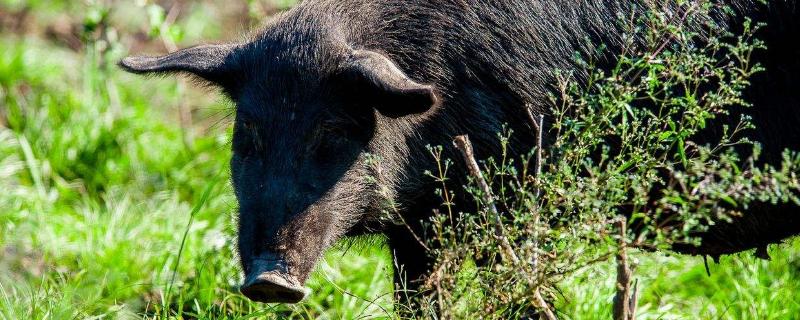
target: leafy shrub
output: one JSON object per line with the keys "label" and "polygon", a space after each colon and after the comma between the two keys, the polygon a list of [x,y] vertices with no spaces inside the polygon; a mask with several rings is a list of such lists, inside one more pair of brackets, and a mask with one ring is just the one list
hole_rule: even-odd
{"label": "leafy shrub", "polygon": [[[437,265],[427,286],[433,293],[420,299],[424,310],[432,316],[447,318],[505,318],[522,316],[537,309],[545,319],[552,310],[545,302],[557,297],[559,280],[581,269],[616,257],[618,268],[619,301],[637,300],[631,296],[630,264],[625,256],[628,248],[655,250],[669,248],[676,244],[698,244],[697,234],[715,223],[732,219],[755,202],[800,204],[800,155],[786,150],[782,167],[758,166],[759,146],[743,136],[754,127],[746,115],[730,126],[724,122],[749,105],[742,96],[751,76],[763,70],[749,60],[753,52],[764,49],[764,44],[753,36],[761,26],[746,22],[744,34],[731,34],[711,16],[726,9],[706,1],[686,1],[682,5],[683,18],[654,9],[648,16],[630,25],[626,44],[614,67],[607,71],[596,69],[591,61],[580,61],[587,74],[559,72],[558,94],[551,97],[551,123],[544,129],[545,122],[531,114],[532,125],[554,138],[552,145],[541,145],[522,160],[506,157],[484,161],[481,171],[473,170],[469,193],[482,206],[478,214],[458,213],[443,214],[432,219]],[[431,174],[442,183],[441,194],[448,209],[452,196],[446,183],[450,162],[441,159],[441,147],[431,149],[441,164],[439,172]],[[506,131],[498,137],[505,150],[513,133]],[[721,136],[710,135],[711,128],[720,128]],[[630,304],[618,302],[615,308]]]}

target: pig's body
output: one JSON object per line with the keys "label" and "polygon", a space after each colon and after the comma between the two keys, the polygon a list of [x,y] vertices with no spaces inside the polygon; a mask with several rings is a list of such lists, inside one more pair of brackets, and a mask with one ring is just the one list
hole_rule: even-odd
{"label": "pig's body", "polygon": [[[480,158],[500,155],[497,134],[505,123],[515,132],[510,156],[531,150],[532,132],[525,108],[528,104],[540,112],[547,110],[547,94],[553,91],[555,69],[581,71],[574,63],[575,52],[589,57],[600,43],[608,47],[609,58],[619,52],[624,31],[618,17],[641,16],[644,1],[419,0],[405,1],[375,0],[308,0],[273,20],[248,43],[194,48],[163,58],[128,58],[121,65],[134,73],[186,71],[219,85],[238,104],[232,164],[233,180],[240,206],[240,254],[247,279],[242,291],[254,300],[295,302],[303,297],[301,287],[324,250],[343,235],[386,233],[397,264],[401,267],[411,287],[427,273],[431,261],[406,227],[380,221],[388,202],[421,235],[420,220],[426,220],[442,202],[433,192],[438,185],[423,173],[436,165],[426,145],[442,145],[449,149],[453,137],[468,133]],[[785,148],[800,149],[800,17],[794,1],[773,1],[769,8],[746,0],[734,2],[739,12],[772,24],[761,32],[770,50],[756,57],[768,70],[756,77],[747,97],[756,105],[751,111],[758,131],[753,138],[764,143],[765,160],[774,162]],[[684,252],[716,254],[732,252],[775,242],[800,230],[796,207],[766,207],[721,233],[714,231],[702,248],[681,248]],[[729,23],[733,31],[742,27],[742,14]],[[610,65],[605,57],[598,57],[601,67]]]}

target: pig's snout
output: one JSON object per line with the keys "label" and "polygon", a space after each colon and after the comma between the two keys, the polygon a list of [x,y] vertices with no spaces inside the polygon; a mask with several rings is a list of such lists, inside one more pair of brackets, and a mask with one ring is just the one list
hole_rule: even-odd
{"label": "pig's snout", "polygon": [[268,303],[297,303],[304,299],[309,290],[303,287],[298,280],[287,272],[284,260],[254,260],[251,264],[249,271],[245,278],[244,284],[240,288],[241,293],[253,301]]}

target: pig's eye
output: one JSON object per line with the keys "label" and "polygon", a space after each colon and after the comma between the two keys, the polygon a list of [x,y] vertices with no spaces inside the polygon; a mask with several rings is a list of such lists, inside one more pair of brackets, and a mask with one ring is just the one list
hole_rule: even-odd
{"label": "pig's eye", "polygon": [[253,128],[252,122],[246,121],[238,121],[238,126],[234,131],[233,135],[232,144],[233,150],[235,154],[241,157],[247,157],[251,155],[253,151],[254,146],[256,142],[256,136],[257,132]]}
{"label": "pig's eye", "polygon": [[343,123],[336,121],[326,121],[316,130],[313,139],[315,142],[309,145],[309,151],[315,151],[318,153],[326,153],[335,149],[348,140],[349,136],[348,130],[342,126]]}

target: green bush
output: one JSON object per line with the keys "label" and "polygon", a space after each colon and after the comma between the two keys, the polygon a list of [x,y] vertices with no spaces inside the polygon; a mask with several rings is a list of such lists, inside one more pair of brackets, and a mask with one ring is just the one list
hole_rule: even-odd
{"label": "green bush", "polygon": [[[437,264],[428,289],[434,293],[422,297],[420,303],[433,318],[517,318],[536,310],[545,313],[552,308],[545,303],[558,299],[560,283],[577,272],[616,257],[618,278],[630,270],[628,249],[667,250],[676,244],[699,244],[698,234],[713,224],[732,220],[754,203],[800,203],[800,154],[787,150],[781,167],[758,166],[759,146],[743,137],[753,126],[745,115],[735,126],[719,125],[723,134],[706,144],[693,143],[709,137],[708,130],[730,115],[732,110],[749,106],[742,96],[751,76],[763,70],[748,59],[765,45],[753,36],[760,26],[746,23],[744,34],[733,35],[711,18],[714,12],[726,12],[709,1],[688,1],[682,4],[683,19],[675,19],[659,10],[629,25],[628,38],[615,66],[607,72],[594,68],[592,61],[579,61],[587,72],[559,72],[558,95],[551,96],[552,125],[539,133],[555,136],[554,142],[518,160],[507,157],[486,160],[479,174],[475,169],[469,192],[482,208],[475,214],[444,214],[432,219]],[[447,181],[448,161],[432,176],[442,183],[443,201],[450,206]],[[512,132],[507,131],[498,137],[506,151]],[[545,124],[531,112],[532,128],[541,127]],[[632,285],[628,275],[615,284],[622,287]],[[435,157],[441,160],[441,148],[431,148]],[[623,292],[618,298],[629,297],[634,289]],[[749,158],[739,156],[749,147]]]}

